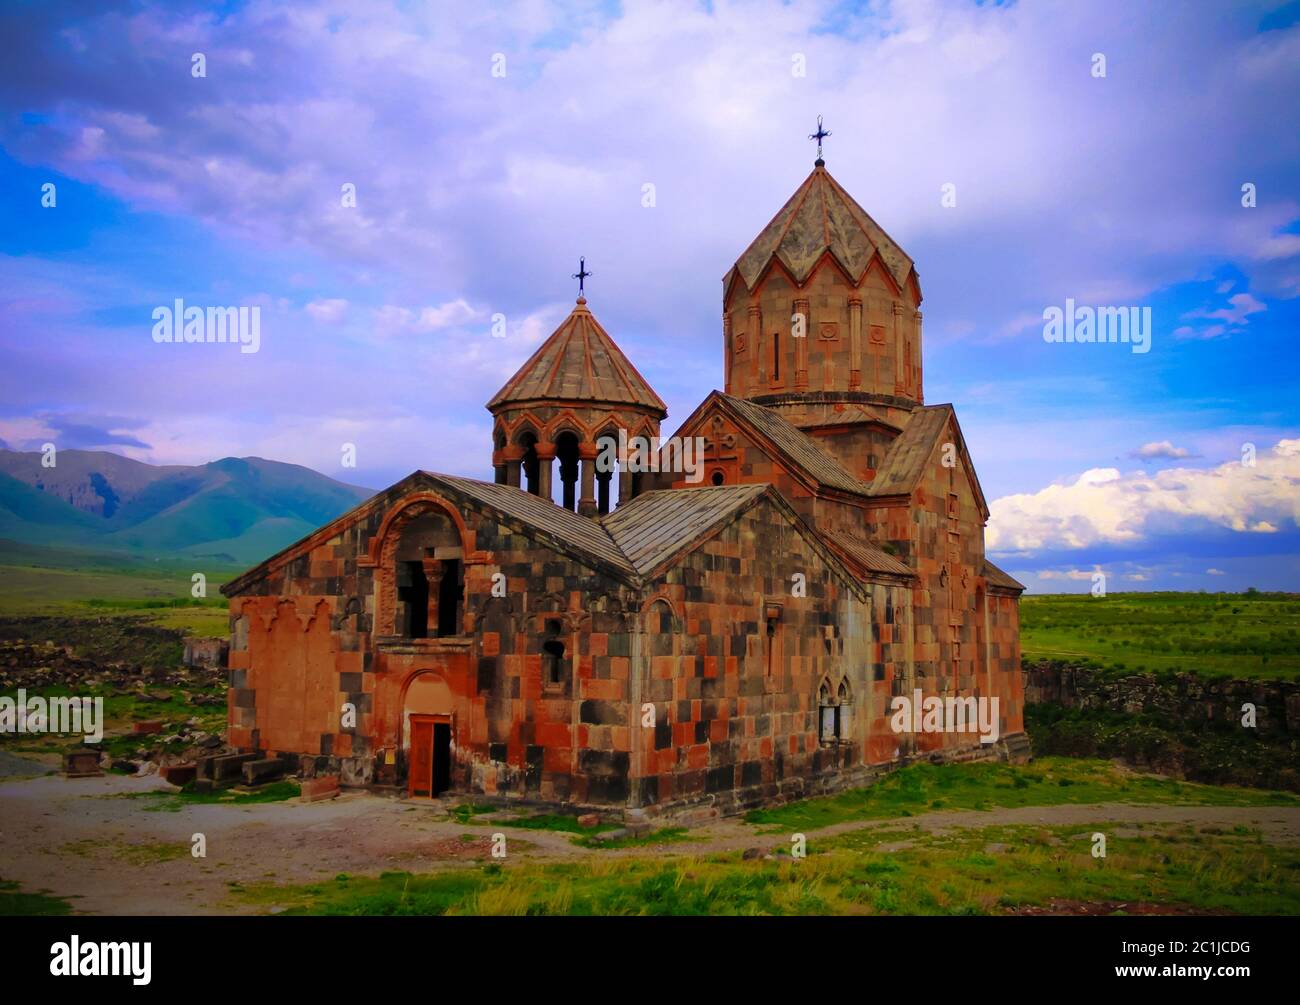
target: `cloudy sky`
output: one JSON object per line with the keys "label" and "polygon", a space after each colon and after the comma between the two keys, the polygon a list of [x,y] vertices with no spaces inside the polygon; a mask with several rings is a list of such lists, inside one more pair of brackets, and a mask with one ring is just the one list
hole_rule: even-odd
{"label": "cloudy sky", "polygon": [[[570,309],[579,254],[588,257],[590,306],[670,406],[669,432],[721,378],[720,278],[811,169],[810,131],[826,117],[828,169],[916,260],[924,291],[926,400],[955,403],[991,505],[990,552],[1035,591],[1086,590],[1100,568],[1112,589],[1300,589],[1300,3],[938,2],[312,3],[101,3],[6,4],[0,22],[0,440],[30,450],[48,441],[176,464],[252,455],[297,462],[354,483],[380,488],[419,467],[490,478],[488,398]],[[175,302],[262,307],[261,349],[154,343],[152,312]],[[1151,308],[1152,348],[1045,342],[1043,311],[1075,304]],[[343,443],[356,444],[357,469],[341,468]]]}

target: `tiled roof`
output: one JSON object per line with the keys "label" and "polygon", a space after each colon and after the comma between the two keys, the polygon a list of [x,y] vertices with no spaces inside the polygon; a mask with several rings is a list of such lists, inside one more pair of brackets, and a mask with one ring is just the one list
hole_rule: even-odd
{"label": "tiled roof", "polygon": [[760,484],[651,491],[640,496],[601,519],[602,525],[639,573],[646,574],[679,551],[692,543],[702,534],[764,493],[769,486]]}
{"label": "tiled roof", "polygon": [[751,291],[771,258],[776,257],[801,284],[823,254],[829,250],[857,285],[876,253],[901,289],[913,271],[913,261],[819,164],[739,259],[733,269]]}
{"label": "tiled roof", "polygon": [[854,477],[833,457],[822,450],[813,438],[789,422],[777,411],[741,398],[719,393],[718,397],[741,418],[770,440],[800,467],[823,485],[859,494],[868,494],[868,486]]}
{"label": "tiled roof", "polygon": [[945,404],[918,408],[912,411],[904,430],[891,444],[875,477],[869,484],[869,495],[892,495],[909,493],[923,473],[934,448],[937,437],[941,434],[952,412],[951,406]]}
{"label": "tiled roof", "polygon": [[581,296],[570,315],[487,404],[490,412],[507,403],[552,400],[588,401],[643,406],[666,416],[666,406],[590,312]]}
{"label": "tiled roof", "polygon": [[1026,587],[1018,581],[986,559],[983,568],[983,574],[990,586],[995,586],[1023,591]]}

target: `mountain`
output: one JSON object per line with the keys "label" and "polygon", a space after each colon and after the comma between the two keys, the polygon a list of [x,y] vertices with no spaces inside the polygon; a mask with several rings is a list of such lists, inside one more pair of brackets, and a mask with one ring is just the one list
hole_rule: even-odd
{"label": "mountain", "polygon": [[227,458],[199,466],[155,466],[103,451],[59,450],[54,468],[41,467],[41,453],[0,450],[0,537],[36,546],[120,553],[142,557],[203,559],[232,564],[254,564],[373,495],[372,490],[339,482],[304,467],[257,458]]}

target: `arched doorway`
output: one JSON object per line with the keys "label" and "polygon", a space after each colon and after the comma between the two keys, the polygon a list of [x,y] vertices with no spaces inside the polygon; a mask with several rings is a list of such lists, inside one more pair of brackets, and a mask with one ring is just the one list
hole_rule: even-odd
{"label": "arched doorway", "polygon": [[452,740],[453,713],[451,692],[444,680],[434,672],[423,672],[414,677],[407,689],[404,705],[404,743],[407,755],[408,796],[434,798],[451,788]]}

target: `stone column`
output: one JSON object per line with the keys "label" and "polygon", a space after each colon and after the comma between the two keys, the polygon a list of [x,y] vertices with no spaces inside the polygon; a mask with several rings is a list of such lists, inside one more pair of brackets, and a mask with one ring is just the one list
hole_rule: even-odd
{"label": "stone column", "polygon": [[597,503],[594,492],[595,484],[595,460],[597,452],[593,445],[584,444],[579,447],[579,456],[581,471],[581,492],[578,502],[578,514],[586,516],[597,516]]}
{"label": "stone column", "polygon": [[727,394],[732,393],[732,366],[734,351],[729,312],[724,312],[722,320],[724,343],[724,388]]}
{"label": "stone column", "polygon": [[922,375],[923,369],[921,351],[921,343],[922,314],[919,310],[914,313],[914,323],[913,342],[915,346],[916,396],[918,400],[923,400]]}
{"label": "stone column", "polygon": [[632,498],[632,482],[631,473],[628,468],[626,458],[620,461],[618,472],[618,506],[622,506],[630,502]]}
{"label": "stone column", "polygon": [[506,484],[516,488],[520,488],[520,467],[525,451],[522,447],[515,445],[510,445],[505,448],[503,455],[506,469]]}
{"label": "stone column", "polygon": [[900,303],[894,302],[892,311],[893,317],[893,333],[895,349],[895,394],[905,393],[907,384],[907,377],[904,365],[904,344],[905,336],[901,319],[905,311],[905,307]]}
{"label": "stone column", "polygon": [[850,389],[858,389],[861,385],[862,322],[862,302],[860,298],[854,297],[849,299],[850,335]]}
{"label": "stone column", "polygon": [[749,340],[756,361],[757,387],[752,390],[759,390],[766,384],[767,380],[766,354],[764,348],[764,340],[762,336],[762,318],[761,309],[756,302],[748,306],[748,327],[750,335]]}
{"label": "stone column", "polygon": [[552,495],[552,468],[556,453],[554,444],[548,443],[538,443],[535,447],[538,460],[539,496],[550,501]]}
{"label": "stone column", "polygon": [[802,318],[803,337],[793,338],[793,329],[792,334],[795,362],[794,387],[799,388],[806,388],[808,383],[807,369],[808,365],[808,341],[811,336],[811,322],[809,301],[805,299],[796,299],[794,303],[794,314]]}

